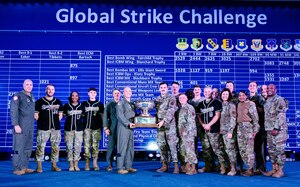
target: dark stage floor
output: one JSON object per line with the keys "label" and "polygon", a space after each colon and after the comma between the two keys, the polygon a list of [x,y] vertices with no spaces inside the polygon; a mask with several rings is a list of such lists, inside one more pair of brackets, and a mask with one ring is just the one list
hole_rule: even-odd
{"label": "dark stage floor", "polygon": [[[64,161],[59,162],[58,165],[62,168],[62,172],[54,172],[50,171],[51,166],[51,162],[43,162],[43,168],[44,172],[39,174],[37,173],[18,176],[12,174],[12,161],[0,161],[0,186],[48,186],[52,187],[63,186],[71,186],[75,187],[80,186],[102,186],[106,187],[121,186],[155,187],[160,186],[166,187],[171,186],[175,187],[179,186],[188,187],[196,186],[203,187],[213,187],[217,186],[226,187],[231,187],[248,186],[255,187],[259,186],[270,187],[296,187],[300,186],[300,162],[287,162],[285,168],[284,168],[286,176],[282,178],[278,179],[270,177],[260,176],[247,177],[239,176],[231,176],[221,175],[217,173],[210,173],[198,174],[191,176],[184,174],[160,173],[154,172],[161,164],[157,161],[142,161],[134,162],[134,167],[138,169],[138,173],[132,173],[124,175],[117,174],[116,168],[111,172],[105,171],[106,163],[102,161],[99,162],[100,170],[98,171],[91,171],[69,172],[68,169],[68,163]],[[36,164],[33,160],[30,164],[30,168],[35,168]],[[82,170],[84,167],[84,162],[80,161],[79,165]],[[268,161],[268,168],[269,170],[272,164]],[[204,163],[200,162],[200,168]]]}

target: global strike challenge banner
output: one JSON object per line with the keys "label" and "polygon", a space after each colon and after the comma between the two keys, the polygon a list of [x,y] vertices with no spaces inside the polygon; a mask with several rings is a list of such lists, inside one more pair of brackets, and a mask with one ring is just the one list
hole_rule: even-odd
{"label": "global strike challenge banner", "polygon": [[[203,89],[207,84],[222,91],[227,80],[234,81],[236,91],[247,90],[249,81],[256,81],[260,87],[264,84],[275,83],[278,89],[278,94],[286,98],[289,102],[289,108],[287,114],[288,134],[287,149],[300,152],[300,37],[299,29],[300,21],[300,8],[246,7],[227,8],[223,7],[154,7],[83,4],[0,4],[0,129],[0,152],[11,152],[12,142],[12,127],[9,113],[11,99],[14,93],[22,90],[23,79],[32,79],[34,84],[33,93],[36,99],[45,96],[45,86],[50,83],[55,85],[56,91],[55,96],[65,104],[71,91],[78,91],[82,102],[88,99],[87,91],[91,87],[97,88],[98,93],[97,97],[101,102],[106,103],[112,99],[112,92],[115,87],[122,89],[126,86],[131,86],[133,93],[132,100],[152,100],[159,95],[158,84],[163,81],[170,83],[177,80],[181,85],[180,92],[186,92],[198,83]],[[151,150],[155,144],[157,129],[136,128],[134,132],[136,150]],[[103,134],[100,146],[101,150],[106,150],[108,138]],[[65,149],[65,143],[62,139],[61,149]],[[62,134],[64,125],[64,119],[61,123]],[[151,115],[155,115],[155,110],[150,110]]]}

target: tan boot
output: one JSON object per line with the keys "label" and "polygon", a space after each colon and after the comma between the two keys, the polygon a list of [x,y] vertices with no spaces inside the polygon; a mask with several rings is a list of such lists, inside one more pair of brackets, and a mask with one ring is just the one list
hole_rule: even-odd
{"label": "tan boot", "polygon": [[88,159],[86,159],[85,170],[85,171],[89,171],[90,169],[90,160]]}
{"label": "tan boot", "polygon": [[57,166],[56,162],[52,162],[52,166],[51,170],[54,171],[59,172],[62,170]]}
{"label": "tan boot", "polygon": [[191,175],[197,174],[197,172],[195,164],[191,164],[189,170],[186,174]]}
{"label": "tan boot", "polygon": [[36,172],[39,173],[43,172],[42,167],[42,162],[40,161],[38,161],[37,164]]}
{"label": "tan boot", "polygon": [[276,173],[278,167],[277,163],[273,163],[272,166],[272,170],[271,170],[267,172],[263,172],[261,173],[265,176],[271,176]]}
{"label": "tan boot", "polygon": [[220,174],[224,175],[226,172],[226,168],[224,163],[220,163]]}
{"label": "tan boot", "polygon": [[253,176],[254,174],[252,169],[247,169],[246,171],[241,174],[241,175],[246,176]]}
{"label": "tan boot", "polygon": [[180,168],[182,173],[186,173],[188,171],[189,165],[190,164],[186,163],[184,165],[182,162]]}
{"label": "tan boot", "polygon": [[98,158],[94,158],[93,161],[93,167],[95,171],[99,170],[98,162]]}
{"label": "tan boot", "polygon": [[283,177],[284,176],[283,167],[284,166],[278,166],[278,170],[272,175],[272,177],[279,178]]}
{"label": "tan boot", "polygon": [[69,171],[74,171],[74,165],[73,161],[69,161]]}
{"label": "tan boot", "polygon": [[236,171],[235,165],[237,164],[234,163],[232,163],[230,164],[231,168],[230,172],[227,173],[228,176],[232,176],[236,175],[237,172]]}
{"label": "tan boot", "polygon": [[78,161],[74,161],[74,167],[75,171],[80,171],[80,168],[78,166]]}
{"label": "tan boot", "polygon": [[162,168],[157,169],[156,172],[161,172],[159,173],[163,172],[167,172],[168,170],[168,164],[164,162],[161,167]]}
{"label": "tan boot", "polygon": [[178,162],[174,162],[174,168],[173,173],[175,174],[179,174],[179,169]]}

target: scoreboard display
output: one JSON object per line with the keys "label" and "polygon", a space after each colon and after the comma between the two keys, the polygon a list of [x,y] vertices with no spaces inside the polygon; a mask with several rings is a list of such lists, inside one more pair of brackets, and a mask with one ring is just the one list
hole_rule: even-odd
{"label": "scoreboard display", "polygon": [[[98,94],[96,98],[105,104],[112,99],[112,92],[114,88],[122,89],[126,86],[131,86],[133,93],[132,100],[152,100],[159,95],[158,84],[163,81],[170,83],[176,81],[180,83],[180,91],[184,92],[197,84],[203,87],[209,85],[220,90],[224,88],[226,81],[230,80],[234,82],[236,91],[247,90],[250,81],[255,81],[260,85],[272,83],[277,84],[278,94],[289,100],[289,108],[287,112],[288,138],[286,149],[300,152],[300,33],[298,29],[300,12],[299,8],[268,8],[238,7],[234,8],[218,7],[214,8],[200,7],[153,7],[83,4],[0,4],[0,15],[2,19],[0,26],[0,152],[10,152],[12,145],[12,126],[10,118],[10,102],[14,93],[21,91],[23,81],[30,78],[34,84],[33,93],[36,99],[45,96],[45,86],[50,83],[55,85],[56,89],[55,96],[65,104],[71,91],[78,90],[82,102],[88,99],[88,88],[93,87],[97,88]],[[155,141],[157,129],[141,128],[136,128],[134,132],[135,150],[144,150]],[[106,151],[108,138],[103,134],[99,148]],[[60,149],[65,149],[64,141],[62,140]]]}

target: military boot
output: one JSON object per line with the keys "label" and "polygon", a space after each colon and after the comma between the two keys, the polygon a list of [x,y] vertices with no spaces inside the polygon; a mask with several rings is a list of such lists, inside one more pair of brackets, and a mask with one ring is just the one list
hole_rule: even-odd
{"label": "military boot", "polygon": [[80,168],[78,166],[78,161],[74,161],[74,167],[75,171],[80,171]]}
{"label": "military boot", "polygon": [[236,170],[235,165],[237,164],[234,163],[232,163],[230,164],[231,168],[230,172],[227,173],[227,175],[232,176],[236,175]]}
{"label": "military boot", "polygon": [[163,163],[161,167],[162,168],[157,169],[156,172],[161,172],[159,173],[163,172],[167,172],[168,170],[168,164],[164,162]]}
{"label": "military boot", "polygon": [[69,161],[69,171],[74,171],[74,165],[73,161]]}
{"label": "military boot", "polygon": [[191,175],[197,174],[196,165],[195,164],[191,164],[189,170],[186,174]]}
{"label": "military boot", "polygon": [[37,164],[36,172],[39,173],[43,172],[42,167],[42,162],[40,161],[38,161]]}
{"label": "military boot", "polygon": [[276,173],[278,165],[276,164],[278,163],[273,163],[272,166],[272,170],[271,170],[267,172],[263,172],[261,173],[265,176],[271,176]]}
{"label": "military boot", "polygon": [[85,171],[89,171],[90,169],[90,160],[88,159],[86,159],[85,167]]}
{"label": "military boot", "polygon": [[226,172],[226,167],[224,163],[220,163],[220,174],[224,175]]}
{"label": "military boot", "polygon": [[179,169],[178,162],[174,162],[174,168],[173,173],[175,174],[179,174]]}
{"label": "military boot", "polygon": [[283,167],[284,166],[278,166],[278,168],[276,172],[272,175],[272,177],[279,178],[283,177],[284,176]]}
{"label": "military boot", "polygon": [[57,166],[56,162],[52,162],[52,166],[51,170],[54,171],[59,172],[62,170]]}
{"label": "military boot", "polygon": [[93,160],[93,167],[95,171],[99,170],[98,162],[98,158],[96,156]]}
{"label": "military boot", "polygon": [[246,176],[253,176],[254,174],[252,169],[247,169],[245,172],[241,173],[241,175]]}

